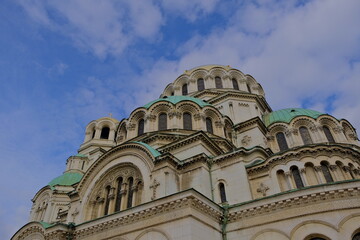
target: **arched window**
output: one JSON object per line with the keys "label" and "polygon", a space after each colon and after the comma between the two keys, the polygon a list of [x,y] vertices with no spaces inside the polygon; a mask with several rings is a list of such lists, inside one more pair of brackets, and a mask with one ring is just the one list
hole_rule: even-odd
{"label": "arched window", "polygon": [[117,180],[117,189],[115,205],[115,212],[120,211],[121,207],[122,194],[122,190],[123,178],[121,177],[120,176]]}
{"label": "arched window", "polygon": [[307,144],[312,144],[313,142],[311,138],[310,134],[307,128],[303,126],[299,128],[299,131],[304,144],[306,145]]}
{"label": "arched window", "polygon": [[110,130],[109,127],[103,127],[101,133],[100,139],[108,139]]}
{"label": "arched window", "polygon": [[197,81],[198,92],[199,91],[201,91],[205,89],[204,79],[203,78],[199,78]]}
{"label": "arched window", "polygon": [[184,113],[183,116],[183,128],[187,130],[192,130],[192,117],[190,113]]}
{"label": "arched window", "polygon": [[276,137],[277,141],[280,151],[284,151],[288,149],[288,145],[284,134],[283,132],[280,132],[276,134]]}
{"label": "arched window", "polygon": [[326,182],[328,183],[333,182],[333,179],[330,172],[328,165],[329,164],[325,162],[321,162],[321,169],[325,178]]}
{"label": "arched window", "polygon": [[143,134],[144,132],[144,119],[140,119],[138,123],[138,136]]}
{"label": "arched window", "polygon": [[166,130],[167,128],[167,114],[163,113],[162,112],[159,116],[158,126],[158,130]]}
{"label": "arched window", "polygon": [[358,233],[354,235],[352,239],[353,240],[360,240],[360,233]]}
{"label": "arched window", "polygon": [[290,168],[291,170],[292,175],[295,182],[297,188],[303,188],[304,186],[298,167],[294,166]]}
{"label": "arched window", "polygon": [[220,77],[215,77],[215,84],[216,88],[223,88],[222,81]]}
{"label": "arched window", "polygon": [[133,179],[131,176],[128,180],[128,193],[127,208],[128,208],[132,207],[133,191]]}
{"label": "arched window", "polygon": [[323,130],[327,139],[329,143],[335,143],[335,141],[332,134],[330,130],[327,126],[323,126]]}
{"label": "arched window", "polygon": [[239,90],[239,88],[237,80],[234,78],[232,80],[233,87],[235,90]]}
{"label": "arched window", "polygon": [[219,188],[221,203],[225,203],[227,202],[225,188],[224,183],[219,183]]}
{"label": "arched window", "polygon": [[206,128],[207,132],[213,133],[213,129],[212,122],[211,118],[206,118]]}
{"label": "arched window", "polygon": [[248,92],[251,93],[252,93],[251,90],[250,86],[248,85],[250,84],[246,84]]}
{"label": "arched window", "polygon": [[106,196],[105,202],[104,215],[108,215],[109,213],[110,196],[110,192],[111,188],[112,187],[108,186],[106,188],[106,194],[105,198]]}
{"label": "arched window", "polygon": [[185,83],[182,87],[182,95],[185,95],[183,96],[188,95],[188,85],[186,84]]}
{"label": "arched window", "polygon": [[355,168],[353,164],[349,163],[348,166],[349,164],[349,172],[353,180],[354,178],[355,180],[354,172]]}

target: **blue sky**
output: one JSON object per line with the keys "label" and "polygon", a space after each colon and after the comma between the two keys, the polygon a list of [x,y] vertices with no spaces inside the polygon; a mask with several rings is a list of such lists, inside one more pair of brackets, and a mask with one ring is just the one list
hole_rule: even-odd
{"label": "blue sky", "polygon": [[253,76],[264,88],[268,102],[274,110],[290,107],[304,107],[332,114],[336,117],[348,119],[356,128],[360,128],[360,0],[297,1],[261,0],[256,1],[182,0],[83,1],[79,0],[46,1],[34,0],[3,0],[0,4],[0,146],[1,155],[0,189],[3,194],[0,200],[0,239],[7,239],[28,220],[31,204],[30,200],[38,190],[64,171],[66,159],[75,154],[83,140],[85,127],[90,121],[111,114],[119,120],[126,118],[133,109],[158,97],[167,84],[188,69],[205,64],[216,64],[229,65]]}

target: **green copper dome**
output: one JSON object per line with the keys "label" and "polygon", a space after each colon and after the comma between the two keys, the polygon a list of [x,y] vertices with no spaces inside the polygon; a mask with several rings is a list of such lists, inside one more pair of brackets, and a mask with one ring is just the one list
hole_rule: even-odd
{"label": "green copper dome", "polygon": [[286,108],[288,109],[284,109],[272,112],[263,116],[263,120],[266,126],[268,126],[276,122],[281,122],[290,123],[291,120],[298,116],[307,116],[312,118],[316,120],[319,116],[324,114],[317,111],[307,109],[297,108]]}
{"label": "green copper dome", "polygon": [[133,141],[133,143],[136,143],[141,145],[147,148],[151,153],[154,157],[157,157],[161,155],[162,154],[155,149],[149,145],[145,143],[137,141]]}
{"label": "green copper dome", "polygon": [[153,105],[153,104],[157,102],[164,101],[170,102],[174,104],[177,104],[178,102],[185,101],[191,101],[195,103],[201,107],[210,106],[212,105],[200,99],[192,97],[186,96],[168,96],[170,97],[160,98],[150,102],[147,104],[143,106],[143,107],[147,109]]}
{"label": "green copper dome", "polygon": [[79,173],[69,172],[67,172],[62,175],[53,179],[54,180],[50,181],[48,185],[53,189],[56,185],[66,186],[70,186],[80,181],[83,175]]}

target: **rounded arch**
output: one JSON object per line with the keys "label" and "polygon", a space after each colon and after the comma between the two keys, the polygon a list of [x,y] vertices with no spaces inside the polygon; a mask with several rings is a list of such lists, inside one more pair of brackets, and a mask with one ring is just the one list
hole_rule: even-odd
{"label": "rounded arch", "polygon": [[222,116],[221,115],[218,111],[212,108],[208,107],[207,107],[205,108],[204,108],[203,112],[205,116],[206,117],[210,117],[214,123],[216,121],[221,121]]}
{"label": "rounded arch", "polygon": [[111,131],[112,130],[115,130],[117,125],[118,121],[114,121],[114,119],[106,117],[107,118],[102,118],[98,120],[97,121],[97,127],[100,128],[109,127]]}
{"label": "rounded arch", "polygon": [[277,229],[265,229],[257,233],[253,236],[252,235],[251,240],[266,240],[271,239],[284,240],[288,240],[290,239],[288,235],[282,231]]}
{"label": "rounded arch", "polygon": [[79,183],[76,190],[80,195],[84,196],[92,184],[97,179],[105,172],[110,168],[115,165],[121,163],[132,163],[140,169],[142,176],[147,176],[149,177],[154,166],[155,157],[153,152],[146,147],[139,143],[125,143],[125,144],[114,147],[104,154],[97,160],[91,165]]}
{"label": "rounded arch", "polygon": [[164,231],[156,228],[151,228],[149,229],[148,229],[139,234],[135,239],[136,240],[146,240],[150,239],[163,240],[171,240],[171,239],[168,234]]}
{"label": "rounded arch", "polygon": [[[208,75],[208,71],[204,69],[199,69],[195,70],[195,71],[191,73],[190,78],[192,79],[196,79],[196,80],[200,78],[203,78],[206,83],[206,76]],[[205,85],[206,87],[206,84]]]}
{"label": "rounded arch", "polygon": [[220,67],[216,67],[212,69],[211,69],[209,73],[211,75],[215,77],[216,76],[220,77],[223,82],[225,76],[227,76],[227,72],[224,68]]}
{"label": "rounded arch", "polygon": [[130,114],[128,122],[135,123],[136,123],[141,119],[145,118],[145,116],[147,112],[144,108],[139,108],[137,109]]}
{"label": "rounded arch", "polygon": [[232,69],[228,71],[228,74],[230,78],[235,78],[238,82],[241,81],[245,80],[245,76],[241,71],[234,69]]}
{"label": "rounded arch", "polygon": [[176,109],[183,114],[183,113],[188,112],[193,115],[194,115],[200,112],[201,110],[198,105],[192,102],[186,101],[188,102],[179,102],[181,103],[177,104]]}
{"label": "rounded arch", "polygon": [[150,114],[158,116],[157,115],[164,113],[168,114],[174,108],[173,104],[168,102],[160,101],[160,102],[153,104],[149,109]]}
{"label": "rounded arch", "polygon": [[339,122],[338,121],[338,120],[333,117],[329,115],[322,115],[318,117],[316,121],[320,124],[323,125],[328,126],[330,128],[335,128],[340,126]]}
{"label": "rounded arch", "polygon": [[[15,233],[11,239],[15,239],[34,240],[32,239],[44,240],[45,238],[45,230],[41,223],[37,222],[29,222],[21,228]],[[38,238],[33,238],[33,237],[37,237]]]}
{"label": "rounded arch", "polygon": [[354,213],[343,218],[338,225],[338,229],[340,229],[340,233],[342,237],[342,239],[352,239],[352,238],[355,234],[360,233],[360,224],[359,226],[360,218],[360,213]]}
{"label": "rounded arch", "polygon": [[305,240],[311,239],[312,236],[320,236],[324,238],[324,236],[326,240],[335,239],[339,239],[338,237],[338,233],[336,227],[327,222],[323,221],[315,220],[309,220],[311,221],[306,221],[299,224],[293,228],[290,234],[290,238],[293,239],[307,239]]}

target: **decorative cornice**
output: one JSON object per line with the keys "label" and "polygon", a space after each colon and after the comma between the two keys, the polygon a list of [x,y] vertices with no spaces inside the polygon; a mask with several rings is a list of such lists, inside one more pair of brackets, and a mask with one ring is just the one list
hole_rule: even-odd
{"label": "decorative cornice", "polygon": [[283,164],[294,159],[299,159],[306,156],[316,157],[317,155],[330,154],[338,153],[345,157],[351,156],[359,162],[360,156],[360,152],[354,149],[349,147],[349,145],[345,146],[342,146],[338,144],[334,145],[334,144],[330,145],[320,144],[312,144],[314,145],[309,145],[297,147],[291,149],[287,151],[276,154],[267,159],[264,163],[255,166],[247,169],[248,174],[253,174],[266,171],[270,171],[268,170],[275,165],[279,164]]}
{"label": "decorative cornice", "polygon": [[165,153],[179,148],[187,145],[196,141],[200,140],[207,144],[209,146],[211,146],[212,150],[218,155],[219,155],[223,154],[223,150],[218,146],[214,142],[213,140],[206,135],[203,131],[200,131],[195,133],[177,141],[169,144],[158,149],[161,153]]}
{"label": "decorative cornice", "polygon": [[219,222],[222,216],[222,212],[210,206],[201,200],[193,196],[187,196],[182,198],[167,202],[135,212],[116,218],[103,222],[97,224],[95,223],[91,226],[78,230],[74,232],[75,239],[80,238],[98,233],[130,224],[148,219],[157,216],[162,215],[173,210],[177,210],[187,208],[193,208]]}
{"label": "decorative cornice", "polygon": [[328,200],[344,199],[344,198],[348,199],[352,197],[360,197],[360,187],[354,187],[356,188],[351,188],[331,190],[308,194],[303,195],[280,200],[280,201],[273,202],[258,206],[253,207],[230,213],[228,221],[233,222],[238,221],[242,219],[247,218],[254,216],[260,216],[266,214],[271,214],[271,212],[279,211],[279,209],[283,210],[293,208],[298,208],[302,206],[307,206],[312,204],[316,204]]}

